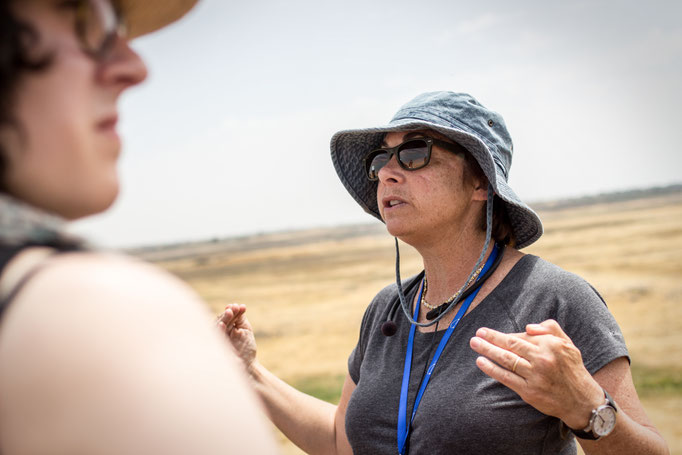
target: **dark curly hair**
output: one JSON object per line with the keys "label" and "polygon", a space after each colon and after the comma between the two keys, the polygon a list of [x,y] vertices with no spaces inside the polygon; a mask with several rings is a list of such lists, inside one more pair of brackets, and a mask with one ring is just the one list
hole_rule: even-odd
{"label": "dark curly hair", "polygon": [[[13,116],[14,100],[17,86],[22,76],[28,72],[44,70],[50,63],[51,59],[49,55],[37,56],[31,54],[31,49],[35,46],[39,39],[38,33],[30,25],[20,21],[12,14],[11,7],[15,0],[0,0],[0,128],[12,127],[21,128]],[[7,192],[5,178],[7,167],[6,151],[0,142],[0,192]]]}

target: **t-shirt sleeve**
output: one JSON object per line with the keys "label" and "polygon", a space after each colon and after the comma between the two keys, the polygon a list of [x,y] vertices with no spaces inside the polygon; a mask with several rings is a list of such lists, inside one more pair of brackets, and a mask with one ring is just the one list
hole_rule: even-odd
{"label": "t-shirt sleeve", "polygon": [[380,291],[374,298],[366,310],[363,316],[358,341],[355,347],[351,353],[348,360],[348,369],[350,377],[356,385],[360,379],[360,372],[369,338],[372,334],[372,328],[379,327],[381,316],[388,311],[387,305],[389,305],[393,296],[395,296],[396,290],[395,284],[391,284]]}
{"label": "t-shirt sleeve", "polygon": [[567,279],[559,283],[560,288],[566,288],[559,300],[557,315],[557,320],[563,329],[581,353],[585,367],[592,374],[617,358],[625,357],[630,361],[624,337],[621,330],[602,297],[594,288],[581,278],[571,274]]}
{"label": "t-shirt sleeve", "polygon": [[366,309],[366,310],[363,316],[358,342],[350,354],[348,361],[348,369],[350,377],[357,386],[360,376],[360,370],[362,363],[366,346],[367,328],[368,324],[367,322],[371,308],[371,306]]}
{"label": "t-shirt sleeve", "polygon": [[585,367],[592,374],[617,358],[625,357],[629,360],[627,348],[621,330],[600,294],[582,278],[559,267],[534,256],[525,256],[515,277],[520,293],[514,297],[514,303],[509,312],[517,320],[519,330],[523,331],[527,323],[539,323],[547,319],[555,319],[581,353]]}
{"label": "t-shirt sleeve", "polygon": [[548,319],[555,319],[581,353],[586,370],[593,374],[610,362],[621,357],[629,358],[623,335],[616,321],[602,298],[594,288],[582,278],[535,256],[527,255],[513,270],[513,280],[505,280],[506,299],[508,315],[515,323],[515,330],[524,332],[526,324],[539,323]]}

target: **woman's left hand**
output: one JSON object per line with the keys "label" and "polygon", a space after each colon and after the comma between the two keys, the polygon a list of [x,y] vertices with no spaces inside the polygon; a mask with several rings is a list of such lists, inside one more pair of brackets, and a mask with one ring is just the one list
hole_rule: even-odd
{"label": "woman's left hand", "polygon": [[581,429],[587,425],[592,410],[604,402],[604,395],[600,386],[585,369],[580,352],[555,320],[548,320],[538,324],[531,324],[526,327],[526,332],[507,334],[487,328],[480,328],[470,342],[471,348],[482,356],[476,359],[477,366],[489,376],[515,391],[526,402],[543,413],[557,417],[572,428]]}

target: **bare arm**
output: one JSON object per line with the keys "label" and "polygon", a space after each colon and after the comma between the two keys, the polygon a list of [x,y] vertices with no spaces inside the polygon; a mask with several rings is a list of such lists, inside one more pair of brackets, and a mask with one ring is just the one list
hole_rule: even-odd
{"label": "bare arm", "polygon": [[[633,383],[629,363],[625,358],[619,358],[608,364],[594,374],[594,380],[612,396],[618,406],[617,423],[612,433],[598,441],[577,439],[586,454],[670,454],[667,445],[658,431],[649,419],[639,399]],[[603,404],[601,393],[599,398]]]}
{"label": "bare arm", "polygon": [[226,332],[251,375],[255,389],[265,404],[270,420],[293,442],[308,454],[353,454],[345,432],[345,416],[347,405],[356,386],[348,374],[345,380],[339,404],[336,406],[298,391],[277,377],[256,361],[256,347],[252,329],[244,314],[246,309],[244,305],[228,305],[219,323]]}
{"label": "bare arm", "polygon": [[93,254],[76,253],[57,257],[28,283],[9,308],[0,327],[0,438],[2,453],[89,454],[151,453],[177,454],[276,453],[277,449],[254,395],[249,388],[238,362],[217,331],[208,330],[210,317],[194,293],[176,279],[152,267],[129,259]]}
{"label": "bare arm", "polygon": [[265,404],[269,415],[274,424],[293,442],[308,454],[353,454],[345,433],[345,410],[355,385],[348,375],[346,378],[340,403],[336,406],[303,393],[288,385],[259,364],[254,367],[254,376],[255,387]]}
{"label": "bare arm", "polygon": [[604,403],[603,387],[612,396],[619,408],[615,427],[612,433],[596,441],[577,439],[587,454],[670,454],[667,444],[646,415],[633,385],[628,362],[625,358],[616,359],[591,376],[584,366],[580,352],[556,321],[549,320],[539,324],[531,324],[526,329],[526,333],[516,334],[506,334],[489,329],[480,329],[470,343],[472,348],[482,356],[477,359],[477,364],[482,371],[518,393],[522,399],[543,413],[557,417],[572,428],[581,429],[586,427],[592,410]]}

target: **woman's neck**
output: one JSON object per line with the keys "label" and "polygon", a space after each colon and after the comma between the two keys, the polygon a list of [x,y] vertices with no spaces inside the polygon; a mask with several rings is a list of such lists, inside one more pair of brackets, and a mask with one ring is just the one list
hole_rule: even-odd
{"label": "woman's neck", "polygon": [[[428,284],[426,299],[431,305],[438,305],[446,301],[463,286],[471,273],[481,253],[485,240],[485,233],[475,233],[471,235],[461,235],[455,240],[444,238],[433,244],[417,248],[423,259],[425,273]],[[493,242],[491,242],[483,259],[484,262],[492,250]]]}

